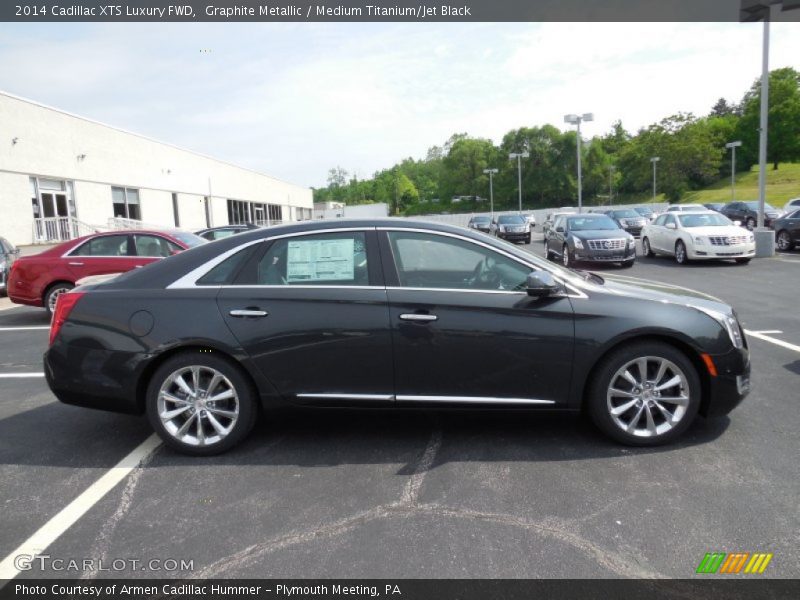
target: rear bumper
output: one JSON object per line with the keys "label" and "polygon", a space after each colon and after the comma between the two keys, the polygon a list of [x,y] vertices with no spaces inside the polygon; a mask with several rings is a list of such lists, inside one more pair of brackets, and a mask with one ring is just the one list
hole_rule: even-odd
{"label": "rear bumper", "polygon": [[114,351],[61,344],[57,341],[43,356],[45,377],[49,387],[58,400],[67,404],[121,413],[142,414],[144,407],[137,402],[137,390],[138,374],[143,370],[146,355],[135,353]]}
{"label": "rear bumper", "polygon": [[700,413],[711,418],[726,415],[739,405],[750,392],[750,368],[749,353],[746,349],[740,350],[734,349],[726,354],[711,356],[717,371],[717,377],[709,376],[709,387],[707,397],[701,407]]}

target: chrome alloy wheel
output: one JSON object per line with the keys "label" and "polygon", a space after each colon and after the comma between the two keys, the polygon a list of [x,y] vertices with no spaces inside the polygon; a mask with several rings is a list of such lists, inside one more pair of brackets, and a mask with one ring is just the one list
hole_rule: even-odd
{"label": "chrome alloy wheel", "polygon": [[666,433],[675,427],[685,415],[690,402],[690,389],[687,377],[677,365],[666,359],[654,356],[643,356],[630,361],[618,370],[611,379],[607,393],[607,407],[613,422],[626,433],[639,437],[655,437]]}
{"label": "chrome alloy wheel", "polygon": [[788,251],[792,249],[792,243],[790,235],[787,231],[782,231],[778,234],[777,241],[777,245],[780,251]]}
{"label": "chrome alloy wheel", "polygon": [[186,444],[194,446],[210,446],[223,440],[233,429],[239,416],[239,397],[231,381],[217,370],[206,366],[186,366],[175,371],[166,378],[159,391],[157,401],[157,411],[165,430],[174,438]]}

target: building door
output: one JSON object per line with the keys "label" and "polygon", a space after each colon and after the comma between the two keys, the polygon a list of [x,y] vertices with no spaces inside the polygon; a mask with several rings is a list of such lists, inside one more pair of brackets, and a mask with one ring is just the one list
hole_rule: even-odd
{"label": "building door", "polygon": [[254,206],[253,209],[254,216],[253,221],[254,224],[259,226],[264,224],[264,208],[261,206]]}

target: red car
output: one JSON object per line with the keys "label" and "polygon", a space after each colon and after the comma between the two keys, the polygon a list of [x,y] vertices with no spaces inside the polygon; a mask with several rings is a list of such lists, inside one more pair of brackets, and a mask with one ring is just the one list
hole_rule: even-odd
{"label": "red car", "polygon": [[90,276],[125,272],[206,242],[207,241],[191,233],[176,231],[154,231],[134,230],[94,234],[66,242],[35,255],[20,257],[13,263],[8,282],[7,292],[11,302],[35,306],[43,306],[51,315],[54,310],[57,296],[73,288],[78,280]]}

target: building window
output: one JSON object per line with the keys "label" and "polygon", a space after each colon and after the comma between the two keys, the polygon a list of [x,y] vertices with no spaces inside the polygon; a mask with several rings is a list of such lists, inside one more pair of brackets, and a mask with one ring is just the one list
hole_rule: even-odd
{"label": "building window", "polygon": [[283,219],[282,212],[282,206],[278,205],[268,205],[268,218],[271,224],[281,223]]}
{"label": "building window", "polygon": [[228,224],[245,224],[253,221],[250,209],[250,203],[242,201],[227,199],[228,217]]}
{"label": "building window", "polygon": [[174,220],[174,225],[178,228],[180,225],[179,210],[178,201],[178,197],[177,193],[172,193],[172,200]]}
{"label": "building window", "polygon": [[139,198],[139,191],[136,189],[117,187],[112,187],[112,195],[114,218],[123,218],[137,220],[141,220],[141,216]]}

